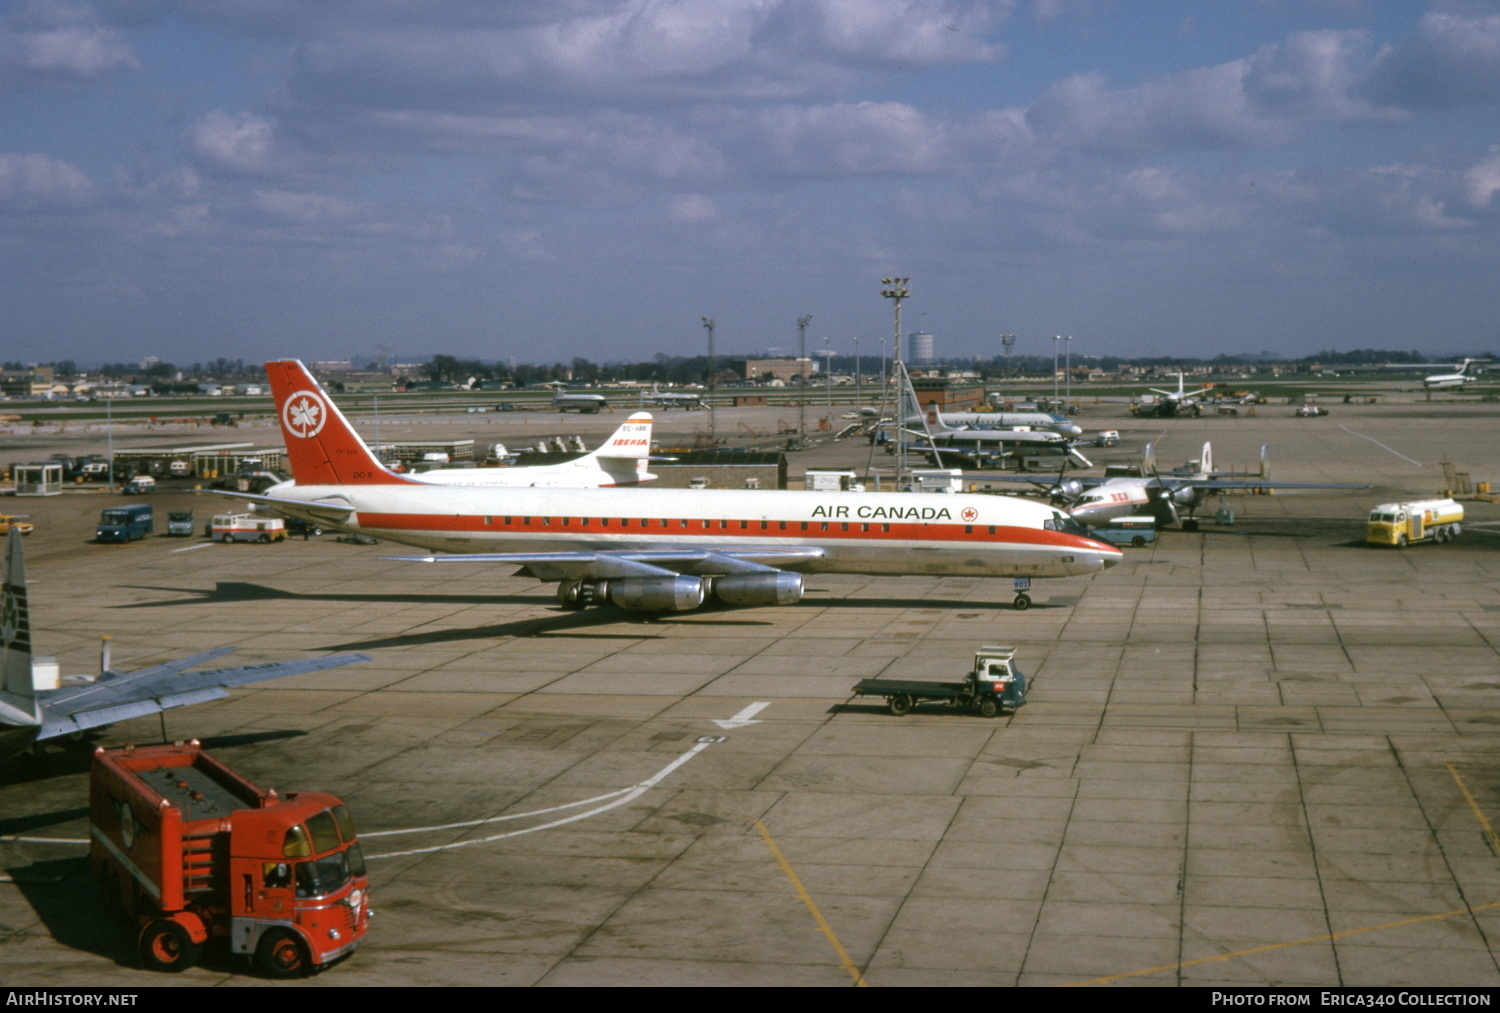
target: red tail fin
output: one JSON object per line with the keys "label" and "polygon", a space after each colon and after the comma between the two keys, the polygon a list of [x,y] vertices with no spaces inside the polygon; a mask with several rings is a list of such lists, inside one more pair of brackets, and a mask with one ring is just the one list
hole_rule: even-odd
{"label": "red tail fin", "polygon": [[341,485],[406,484],[407,480],[383,467],[299,360],[283,360],[265,363],[295,483],[304,486]]}

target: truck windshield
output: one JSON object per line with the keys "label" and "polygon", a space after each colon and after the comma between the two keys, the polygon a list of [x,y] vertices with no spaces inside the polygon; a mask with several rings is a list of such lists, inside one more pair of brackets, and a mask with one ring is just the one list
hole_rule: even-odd
{"label": "truck windshield", "polygon": [[301,897],[321,897],[337,891],[349,881],[351,875],[347,855],[343,852],[337,852],[322,858],[298,863],[296,867],[296,896]]}

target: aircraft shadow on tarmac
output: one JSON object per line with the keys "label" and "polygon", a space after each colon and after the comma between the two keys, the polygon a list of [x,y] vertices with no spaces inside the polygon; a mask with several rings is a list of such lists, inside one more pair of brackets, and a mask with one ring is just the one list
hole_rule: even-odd
{"label": "aircraft shadow on tarmac", "polygon": [[[96,729],[78,739],[60,738],[38,744],[33,750],[0,761],[0,784],[13,784],[40,781],[57,777],[86,775],[90,769],[97,740],[102,729]],[[215,736],[200,737],[200,741],[210,750],[268,743],[303,736],[305,732],[298,730],[268,730]],[[14,820],[0,819],[0,835],[21,833]],[[164,735],[161,741],[173,741],[174,736]],[[144,745],[152,743],[138,740],[136,744]],[[171,731],[163,725],[163,732]]]}

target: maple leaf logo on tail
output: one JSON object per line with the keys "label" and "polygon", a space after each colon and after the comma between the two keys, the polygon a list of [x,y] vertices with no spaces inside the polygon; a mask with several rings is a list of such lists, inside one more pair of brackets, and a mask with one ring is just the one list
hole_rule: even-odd
{"label": "maple leaf logo on tail", "polygon": [[327,418],[327,414],[320,400],[316,395],[306,391],[297,391],[288,399],[283,412],[283,421],[286,431],[300,438],[309,438],[315,436],[322,430]]}

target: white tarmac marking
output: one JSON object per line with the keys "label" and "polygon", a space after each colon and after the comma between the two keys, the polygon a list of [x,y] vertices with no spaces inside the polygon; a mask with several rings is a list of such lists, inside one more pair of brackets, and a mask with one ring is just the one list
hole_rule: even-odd
{"label": "white tarmac marking", "polygon": [[[701,741],[649,778],[625,789],[577,802],[521,814],[446,825],[450,827],[469,826],[539,815],[590,804],[613,798],[613,800],[581,813],[528,828],[475,839],[411,850],[366,856],[371,860],[426,854],[515,837],[575,822],[609,810],[632,801],[649,790],[712,743]],[[364,834],[360,836],[370,837],[444,829],[440,826]]]}
{"label": "white tarmac marking", "polygon": [[1401,459],[1419,467],[1423,466],[1422,462],[1413,459],[1397,451],[1372,437],[1356,432],[1341,424],[1339,428],[1347,433],[1367,440],[1386,450]]}
{"label": "white tarmac marking", "polygon": [[715,724],[724,729],[730,729],[743,727],[760,722],[751,719],[762,710],[769,706],[770,702],[757,702],[747,706],[730,719],[724,720],[714,720]]}
{"label": "white tarmac marking", "polygon": [[206,542],[177,549],[169,550],[174,553],[178,553],[213,547],[215,543],[211,542]]}

